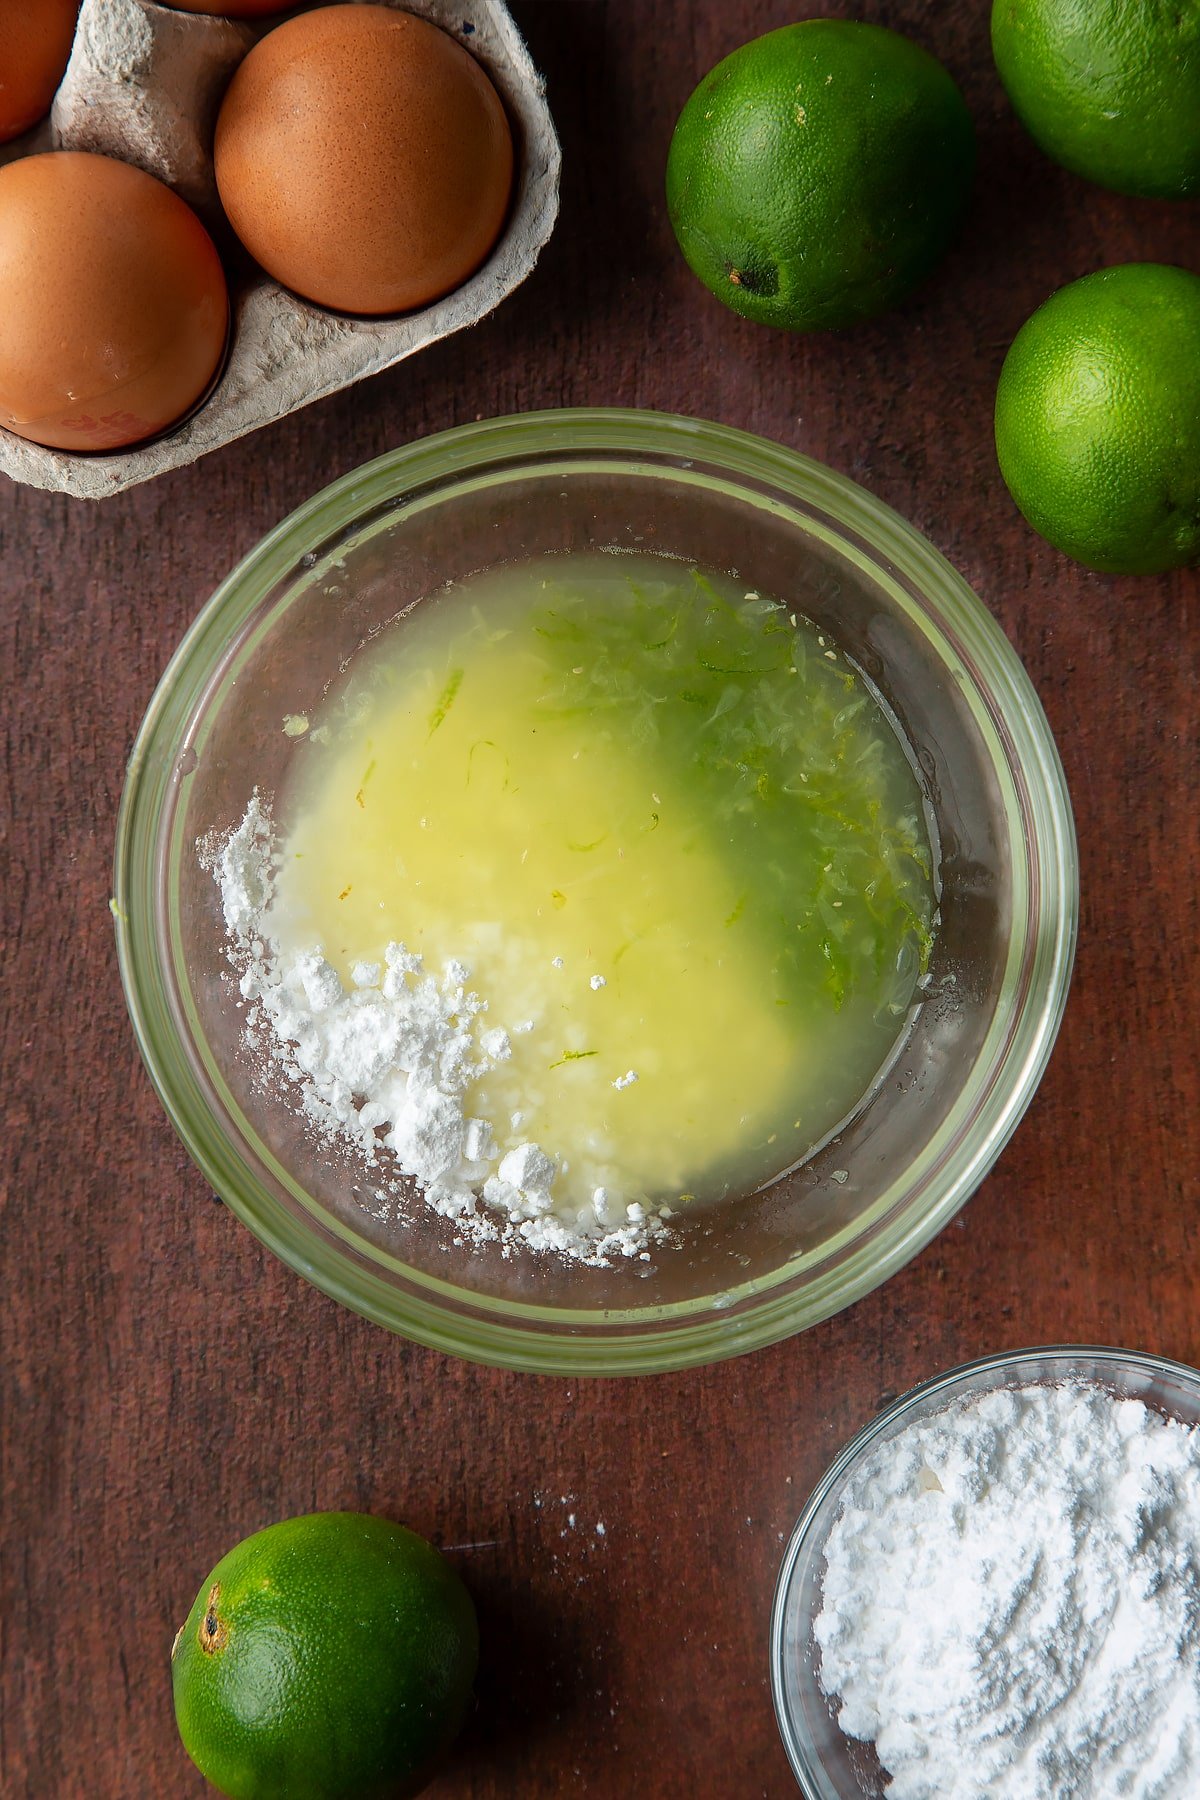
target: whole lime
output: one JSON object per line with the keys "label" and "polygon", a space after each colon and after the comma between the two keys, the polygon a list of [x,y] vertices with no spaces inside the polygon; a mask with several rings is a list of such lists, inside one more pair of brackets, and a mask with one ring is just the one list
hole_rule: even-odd
{"label": "whole lime", "polygon": [[947,247],[969,190],[975,162],[974,128],[960,91],[942,64],[899,33],[867,23],[820,19],[781,27],[737,49],[708,74],[685,104],[672,137],[665,178],[669,215],[683,254],[695,274],[725,305],[755,321],[795,331],[830,329],[872,317],[900,301],[929,274]]}
{"label": "whole lime", "polygon": [[221,1560],[204,1583],[171,1651],[176,1720],[187,1752],[214,1787],[237,1800],[392,1800],[419,1792],[460,1727],[477,1666],[478,1638],[474,1607],[459,1577],[435,1548],[414,1533],[378,1518],[352,1513],[318,1513],[278,1523],[242,1541]]}
{"label": "whole lime", "polygon": [[992,44],[1000,77],[1019,118],[1043,150],[1066,168],[1117,192],[1146,197],[1179,198],[1200,193],[1200,0],[994,0],[991,21]]}
{"label": "whole lime", "polygon": [[1022,327],[1005,358],[997,391],[995,429],[1000,470],[1020,510],[1034,528],[1060,550],[1099,571],[1153,574],[1200,560],[1200,277],[1176,267],[1133,263],[1088,275],[1053,294]]}

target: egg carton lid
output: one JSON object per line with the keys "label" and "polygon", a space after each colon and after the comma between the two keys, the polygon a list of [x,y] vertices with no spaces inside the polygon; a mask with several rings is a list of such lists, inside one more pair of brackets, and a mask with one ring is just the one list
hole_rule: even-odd
{"label": "egg carton lid", "polygon": [[[561,152],[540,78],[503,0],[404,0],[402,10],[427,18],[465,46],[485,68],[505,103],[517,151],[514,193],[507,225],[487,260],[467,282],[427,308],[390,318],[355,318],[328,312],[297,297],[249,264],[243,278],[235,267],[230,283],[231,339],[226,363],[210,396],[180,426],[161,438],[125,451],[82,454],[41,447],[0,428],[0,470],[22,483],[89,499],[104,498],[168,471],[373,373],[483,318],[530,274],[557,218]],[[250,47],[280,20],[245,23],[169,10],[148,0],[83,0],[71,57],[46,126],[6,148],[6,159],[48,148],[95,151],[133,163],[166,182],[191,203],[223,242],[231,241],[217,199],[210,152],[216,115],[231,75]]]}

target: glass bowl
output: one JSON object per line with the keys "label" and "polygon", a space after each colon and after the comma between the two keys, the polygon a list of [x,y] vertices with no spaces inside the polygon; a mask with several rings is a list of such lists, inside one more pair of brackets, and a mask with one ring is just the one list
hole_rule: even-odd
{"label": "glass bowl", "polygon": [[1133,1399],[1189,1426],[1200,1425],[1200,1372],[1182,1364],[1140,1353],[1095,1346],[1049,1346],[998,1355],[963,1365],[913,1389],[877,1416],[846,1445],[810,1497],[787,1546],[775,1592],[770,1627],[771,1680],[776,1716],[791,1767],[806,1800],[886,1800],[888,1789],[873,1745],[849,1738],[840,1730],[833,1706],[818,1683],[819,1654],[812,1628],[820,1609],[824,1551],[848,1482],[867,1455],[914,1423],[925,1421],[962,1397],[1008,1387],[1082,1380],[1103,1386],[1121,1399]]}
{"label": "glass bowl", "polygon": [[[334,483],[273,530],[214,593],[177,650],[152,701],[132,754],[117,827],[115,911],[122,978],[143,1058],[171,1118],[208,1182],[265,1243],[326,1292],[376,1321],[434,1347],[488,1363],[551,1372],[640,1372],[697,1364],[761,1346],[819,1321],[857,1299],[912,1258],[966,1201],[1015,1129],[1043,1071],[1065,1006],[1079,901],[1073,824],[1061,766],[1039,702],[1012,648],[968,586],[920,535],[852,482],[783,448],[724,427],[649,412],[553,411],[473,424],[400,448]],[[941,920],[928,985],[900,1056],[871,1099],[843,1130],[798,1169],[736,1204],[683,1216],[673,1246],[608,1270],[454,1244],[452,1226],[418,1206],[408,1227],[382,1228],[370,1218],[349,1177],[307,1143],[284,1103],[270,1104],[238,1053],[243,1020],[231,1000],[217,887],[197,860],[197,840],[240,822],[254,786],[269,795],[283,782],[296,744],[280,729],[284,715],[311,713],[348,657],[386,622],[457,577],[555,550],[652,550],[732,573],[825,626],[884,696],[919,762],[940,844]]]}

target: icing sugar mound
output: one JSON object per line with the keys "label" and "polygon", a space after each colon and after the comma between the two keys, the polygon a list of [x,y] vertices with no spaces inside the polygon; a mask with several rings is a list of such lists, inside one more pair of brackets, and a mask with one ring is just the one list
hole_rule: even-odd
{"label": "icing sugar mound", "polygon": [[839,1722],[847,1735],[874,1742],[895,1800],[1192,1800],[1200,1790],[1200,1434],[1092,1383],[998,1391],[960,1402],[875,1449],[849,1483],[826,1547],[822,1608],[814,1624],[822,1687],[839,1705]]}
{"label": "icing sugar mound", "polygon": [[[287,1080],[290,1095],[314,1128],[354,1150],[386,1179],[389,1169],[415,1179],[432,1211],[456,1222],[458,1236],[481,1242],[500,1240],[507,1254],[517,1245],[604,1267],[615,1256],[649,1259],[649,1245],[667,1236],[663,1213],[608,1204],[606,1199],[560,1210],[555,1191],[557,1160],[533,1141],[502,1151],[491,1121],[469,1113],[469,1090],[477,1079],[512,1055],[509,1030],[483,1024],[487,1003],[469,988],[470,970],[452,959],[437,976],[400,941],[387,945],[383,963],[355,962],[348,987],[317,945],[285,957],[272,937],[269,918],[277,856],[269,809],[255,792],[238,827],[226,838],[200,843],[200,857],[217,884],[251,1044],[268,1046],[269,1063]],[[523,1020],[511,1032],[531,1029]]]}
{"label": "icing sugar mound", "polygon": [[241,823],[225,842],[207,850],[206,856],[219,886],[227,931],[237,943],[248,942],[270,897],[273,883],[273,870],[270,819],[255,792]]}

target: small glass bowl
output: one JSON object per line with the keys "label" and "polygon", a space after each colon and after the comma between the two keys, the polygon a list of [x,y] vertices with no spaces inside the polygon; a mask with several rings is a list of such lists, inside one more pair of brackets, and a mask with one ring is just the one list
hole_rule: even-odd
{"label": "small glass bowl", "polygon": [[[564,1374],[642,1372],[699,1364],[765,1345],[845,1308],[912,1258],[967,1200],[1015,1129],[1045,1068],[1065,1004],[1077,929],[1078,883],[1073,823],[1061,765],[1035,692],[1006,638],[964,581],[913,528],[850,481],[786,449],[720,426],[650,412],[550,412],[475,423],[398,449],[334,483],[273,530],[213,594],[167,668],[133,748],[118,824],[114,902],[122,979],[143,1058],[174,1124],[212,1186],[263,1241],[323,1290],[374,1320],[427,1344],[486,1363]],[[376,1223],[347,1170],[307,1142],[284,1099],[271,1100],[246,1065],[216,886],[197,858],[197,840],[236,827],[255,787],[268,797],[284,786],[298,744],[281,729],[286,714],[312,714],[345,664],[368,638],[454,579],[557,552],[652,551],[727,572],[807,613],[874,682],[919,761],[940,848],[940,921],[928,983],[901,1054],[854,1118],[800,1167],[738,1203],[684,1212],[656,1258],[603,1269],[454,1242],[454,1226],[418,1204],[399,1225]]]}
{"label": "small glass bowl", "polygon": [[997,1355],[960,1366],[915,1388],[878,1415],[846,1445],[810,1497],[789,1540],[775,1590],[770,1629],[770,1668],[776,1717],[790,1765],[806,1800],[886,1800],[887,1790],[874,1746],[846,1736],[838,1726],[835,1708],[818,1680],[819,1654],[812,1628],[821,1606],[824,1551],[848,1482],[866,1457],[914,1423],[927,1420],[961,1398],[1003,1388],[1082,1381],[1100,1385],[1122,1399],[1133,1399],[1186,1425],[1200,1425],[1200,1372],[1186,1365],[1141,1353],[1095,1346],[1050,1346]]}

